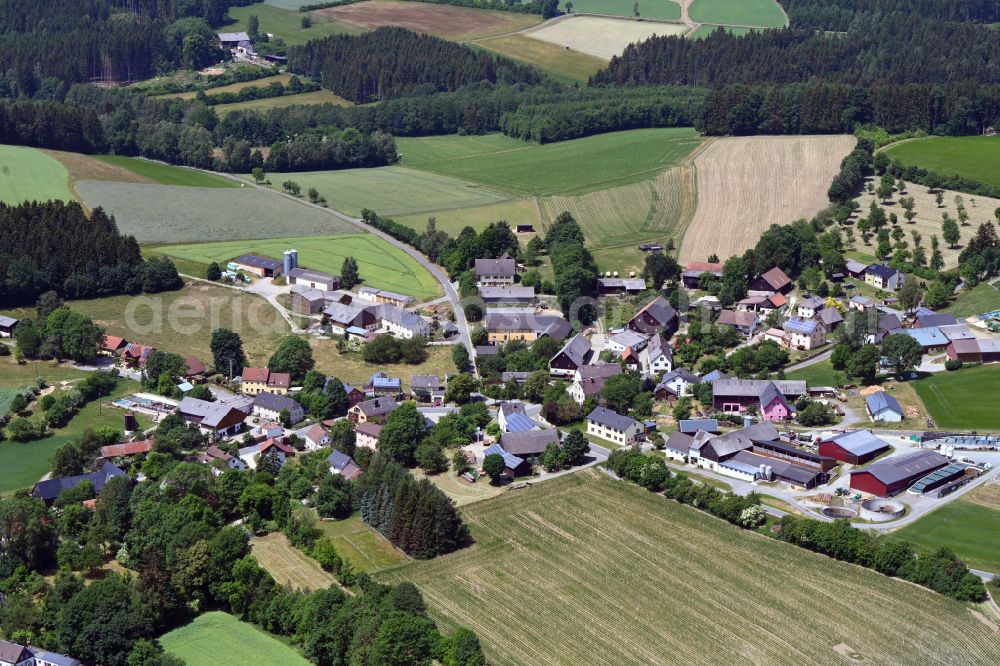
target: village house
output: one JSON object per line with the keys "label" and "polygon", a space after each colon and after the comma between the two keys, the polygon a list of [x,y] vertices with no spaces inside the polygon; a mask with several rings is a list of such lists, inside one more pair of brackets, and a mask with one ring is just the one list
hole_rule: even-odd
{"label": "village house", "polygon": [[527,306],[532,304],[536,298],[534,287],[516,286],[480,286],[479,291],[480,297],[488,307],[509,306]]}
{"label": "village house", "polygon": [[639,357],[643,371],[650,376],[656,376],[662,373],[670,372],[673,368],[673,350],[665,339],[659,333],[650,338],[647,346],[640,352]]}
{"label": "village house", "polygon": [[144,367],[148,358],[155,350],[153,347],[135,343],[126,343],[125,347],[118,349],[122,359],[127,366],[131,368],[135,368]]}
{"label": "village house", "polygon": [[669,372],[663,376],[658,384],[654,389],[654,395],[657,399],[662,400],[687,396],[691,394],[693,386],[702,382],[701,378],[685,368],[678,368]]}
{"label": "village house", "polygon": [[348,418],[357,424],[370,422],[379,423],[384,423],[390,413],[399,406],[393,396],[386,396],[360,402],[349,409],[348,414]]}
{"label": "village house", "polygon": [[869,265],[859,261],[849,259],[845,261],[845,270],[848,277],[859,280],[864,280],[865,273]]}
{"label": "village house", "polygon": [[30,646],[26,646],[0,639],[0,666],[82,666],[82,662],[72,657]]}
{"label": "village house", "polygon": [[284,438],[272,438],[256,444],[238,449],[238,456],[248,469],[255,470],[260,459],[262,456],[273,453],[279,463],[279,467],[283,466],[288,458],[295,456],[296,452],[294,448],[290,446]]}
{"label": "village house", "polygon": [[890,445],[875,435],[869,430],[857,430],[837,434],[818,440],[819,455],[831,458],[854,465],[864,464],[872,460],[890,449]]}
{"label": "village house", "polygon": [[793,319],[786,320],[783,326],[785,346],[792,349],[803,350],[813,350],[827,343],[826,330],[822,324],[814,320]]}
{"label": "village house", "polygon": [[723,265],[721,262],[708,262],[692,261],[687,264],[686,268],[681,275],[681,279],[684,286],[689,289],[695,289],[699,288],[702,275],[707,274],[711,275],[717,279],[721,279],[722,275]]}
{"label": "village house", "polygon": [[884,391],[878,391],[866,397],[866,409],[872,421],[881,422],[899,422],[903,420],[904,416],[904,412],[897,399],[893,396]]}
{"label": "village house", "polygon": [[564,377],[574,375],[579,368],[590,363],[594,356],[594,351],[589,340],[582,334],[577,334],[564,345],[549,361],[549,371],[551,376]]}
{"label": "village house", "polygon": [[18,324],[18,320],[12,317],[0,315],[0,337],[8,338],[12,336]]}
{"label": "village house", "polygon": [[245,367],[241,379],[241,391],[244,395],[253,396],[263,393],[268,393],[278,395],[286,395],[291,385],[291,373],[272,373],[266,368]]}
{"label": "village house", "polygon": [[848,302],[848,310],[856,310],[860,312],[865,312],[873,310],[877,307],[877,303],[874,299],[861,295],[853,295]]}
{"label": "village house", "polygon": [[31,497],[42,500],[48,504],[54,502],[62,492],[74,488],[86,480],[93,484],[95,493],[99,494],[109,480],[116,477],[128,477],[125,472],[109,461],[105,461],[97,471],[68,477],[56,477],[42,480],[36,483],[30,492]]}
{"label": "village house", "polygon": [[828,307],[817,312],[814,318],[828,333],[833,331],[843,323],[844,319],[838,307]]}
{"label": "village house", "polygon": [[675,431],[667,437],[663,438],[664,448],[664,452],[667,459],[685,463],[688,462],[691,446],[694,440],[693,435],[678,431]]}
{"label": "village house", "polygon": [[304,419],[304,408],[297,402],[286,396],[269,393],[258,393],[254,399],[252,412],[255,417],[281,422],[280,416],[281,412],[287,410],[290,424],[296,424]]}
{"label": "village house", "polygon": [[621,445],[630,445],[639,439],[644,433],[644,427],[642,423],[628,416],[623,416],[612,410],[602,407],[596,407],[587,417],[587,434]]}
{"label": "village house", "polygon": [[805,319],[812,319],[815,315],[826,307],[826,300],[817,296],[812,296],[806,295],[796,303],[796,314],[798,318]]}
{"label": "village house", "polygon": [[401,395],[401,380],[398,378],[390,377],[385,373],[381,371],[377,371],[369,379],[364,388],[367,395],[382,396],[391,396],[395,397]]}
{"label": "village house", "polygon": [[501,434],[498,444],[504,451],[524,459],[539,457],[550,444],[560,445],[559,431],[555,428],[543,429],[514,432],[510,431]]}
{"label": "village house", "polygon": [[503,460],[505,469],[504,474],[511,478],[528,475],[532,472],[532,465],[524,458],[510,453],[501,447],[498,442],[488,447],[483,451],[484,456],[495,455],[499,455]]}
{"label": "village house", "polygon": [[202,432],[218,438],[225,438],[241,432],[246,418],[246,413],[227,403],[218,402],[210,402],[194,398],[184,397],[179,403],[177,412],[189,423],[197,425]]}
{"label": "village house", "polygon": [[356,425],[355,430],[356,440],[355,445],[372,449],[378,449],[379,438],[382,426],[373,422],[363,422]]}
{"label": "village house", "polygon": [[736,310],[740,312],[755,312],[761,315],[766,315],[773,311],[778,310],[787,305],[788,299],[783,294],[775,293],[776,294],[748,296],[737,303]]}
{"label": "village house", "polygon": [[98,351],[99,355],[110,356],[120,355],[122,351],[127,345],[127,341],[122,337],[104,334],[100,342]]}
{"label": "village house", "polygon": [[329,455],[327,459],[331,474],[339,474],[349,481],[353,480],[361,474],[362,470],[355,462],[352,457],[338,450],[334,449]]}
{"label": "village house", "polygon": [[752,337],[760,324],[760,320],[757,314],[752,311],[736,311],[727,309],[723,309],[719,314],[716,324],[719,326],[727,326],[735,329],[742,335],[746,337]]}
{"label": "village house", "polygon": [[353,335],[363,338],[378,329],[381,323],[370,307],[363,307],[352,303],[348,304],[334,302],[325,307],[322,311],[329,325],[332,334],[343,336]]}
{"label": "village house", "polygon": [[234,269],[262,278],[273,278],[278,276],[282,273],[283,265],[281,261],[274,259],[253,255],[243,255],[230,262]]}
{"label": "village house", "polygon": [[714,408],[727,413],[742,413],[753,406],[765,420],[786,420],[794,410],[791,406],[798,398],[807,393],[807,382],[798,380],[757,380],[726,378],[712,382]]}
{"label": "village house", "polygon": [[924,314],[917,317],[913,324],[913,328],[939,328],[945,326],[953,326],[958,325],[958,320],[954,315],[945,313],[934,313],[930,314]]}
{"label": "village house", "polygon": [[757,295],[768,296],[777,293],[786,295],[792,290],[793,286],[791,279],[778,267],[775,267],[755,278],[751,283],[748,289],[748,295]]}
{"label": "village house", "polygon": [[541,429],[540,425],[526,415],[525,405],[523,403],[507,402],[502,402],[499,406],[497,416],[497,422],[502,432],[518,433]]}
{"label": "village house", "polygon": [[193,383],[202,383],[206,382],[207,368],[196,356],[188,356],[184,362],[184,375],[187,380]]}
{"label": "village house", "polygon": [[950,341],[937,327],[925,327],[917,328],[903,329],[902,332],[914,339],[919,343],[925,354],[934,354],[944,351],[947,347]]}
{"label": "village house", "polygon": [[865,271],[864,278],[866,283],[878,289],[886,291],[896,291],[902,287],[905,279],[904,274],[900,271],[883,264],[874,264],[867,267]]}
{"label": "village house", "polygon": [[[341,382],[348,397],[348,406],[351,407],[366,399],[365,393],[361,390],[349,384]],[[334,377],[328,377],[324,385],[323,391],[328,394]]]}
{"label": "village house", "polygon": [[497,259],[475,259],[475,272],[478,286],[501,286],[514,284],[517,269],[516,260],[506,254]]}
{"label": "village house", "polygon": [[582,405],[588,397],[599,397],[608,379],[604,377],[592,377],[575,381],[567,388],[567,392],[572,399],[578,404]]}
{"label": "village house", "polygon": [[446,392],[446,387],[444,382],[436,375],[411,375],[410,382],[411,397],[415,400],[419,400],[419,392],[426,392],[429,402],[443,402]]}
{"label": "village house", "polygon": [[411,339],[418,336],[429,336],[431,332],[430,324],[421,316],[390,303],[385,303],[375,306],[373,313],[383,329],[395,337],[402,339]]}
{"label": "village house", "polygon": [[520,340],[531,342],[542,337],[550,337],[557,340],[565,340],[572,330],[570,323],[562,317],[553,315],[535,315],[533,311],[515,312],[497,312],[493,311],[487,313],[484,323],[484,327],[487,332],[490,344],[504,343],[513,340]]}
{"label": "village house", "polygon": [[636,313],[628,323],[627,328],[642,334],[650,336],[657,334],[664,334],[668,339],[677,331],[679,323],[678,313],[663,296],[658,296]]}
{"label": "village house", "polygon": [[247,467],[246,463],[238,457],[234,456],[214,445],[210,445],[205,452],[197,456],[198,462],[212,466],[214,475],[222,474],[217,468],[223,466],[240,471],[245,471]]}
{"label": "village house", "polygon": [[338,289],[340,285],[340,277],[338,276],[299,267],[295,267],[288,271],[286,276],[289,285],[300,285],[314,290],[333,291]]}
{"label": "village house", "polygon": [[630,350],[637,353],[645,349],[649,341],[650,337],[629,329],[626,329],[620,332],[606,336],[604,350],[608,351],[620,356],[625,350]]}
{"label": "village house", "polygon": [[305,446],[306,450],[312,451],[327,447],[330,443],[331,439],[329,434],[321,425],[317,423],[298,430],[295,434],[302,440]]}

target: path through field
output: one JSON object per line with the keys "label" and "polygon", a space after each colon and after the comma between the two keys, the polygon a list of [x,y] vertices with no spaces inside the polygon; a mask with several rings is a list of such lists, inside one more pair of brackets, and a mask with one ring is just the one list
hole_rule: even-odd
{"label": "path through field", "polygon": [[855,139],[851,135],[824,136],[737,137],[713,139],[695,158],[698,206],[681,245],[680,262],[704,259],[714,253],[724,260],[754,246],[761,233],[773,224],[788,224],[800,218],[809,217],[828,205],[826,193],[843,157],[854,147]]}

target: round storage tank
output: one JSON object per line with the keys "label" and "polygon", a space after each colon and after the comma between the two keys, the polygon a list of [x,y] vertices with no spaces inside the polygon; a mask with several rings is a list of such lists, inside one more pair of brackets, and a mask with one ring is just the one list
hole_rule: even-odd
{"label": "round storage tank", "polygon": [[857,513],[852,509],[845,507],[828,507],[821,508],[821,513],[825,516],[836,519],[852,519],[857,517]]}
{"label": "round storage tank", "polygon": [[894,520],[902,516],[905,512],[905,505],[897,501],[885,499],[869,499],[861,503],[861,517],[866,520],[876,522],[884,522]]}

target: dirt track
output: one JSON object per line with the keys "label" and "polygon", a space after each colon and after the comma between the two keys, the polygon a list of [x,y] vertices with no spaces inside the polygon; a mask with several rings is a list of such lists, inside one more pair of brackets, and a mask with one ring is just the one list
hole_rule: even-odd
{"label": "dirt track", "polygon": [[803,217],[808,217],[828,205],[826,193],[843,157],[854,147],[855,139],[851,135],[826,136],[737,137],[713,139],[696,158],[698,208],[681,244],[680,259],[682,263],[693,260],[702,260],[714,253],[724,260],[753,246],[763,231],[773,224],[787,224]]}

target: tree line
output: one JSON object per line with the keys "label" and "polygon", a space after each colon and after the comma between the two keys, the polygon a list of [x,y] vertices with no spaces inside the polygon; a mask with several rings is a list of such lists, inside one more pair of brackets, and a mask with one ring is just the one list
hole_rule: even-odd
{"label": "tree line", "polygon": [[40,295],[50,291],[61,297],[78,299],[120,294],[151,293],[179,288],[181,282],[175,267],[168,258],[143,260],[134,237],[121,235],[114,220],[97,207],[89,217],[77,202],[50,201],[45,203],[29,202],[16,206],[0,205],[0,266],[5,267],[0,277],[0,306],[32,305]]}
{"label": "tree line", "polygon": [[289,71],[309,76],[337,94],[357,103],[366,103],[410,95],[455,90],[463,85],[482,81],[537,84],[541,78],[537,70],[529,66],[518,65],[511,60],[431,36],[418,34],[402,28],[384,27],[363,35],[334,35],[289,48]]}
{"label": "tree line", "polygon": [[940,21],[969,22],[990,24],[1000,22],[1000,6],[993,0],[838,0],[834,4],[827,0],[782,0],[781,4],[788,15],[792,26],[827,31],[848,31],[856,18],[877,12],[885,14],[896,13],[913,14]]}

